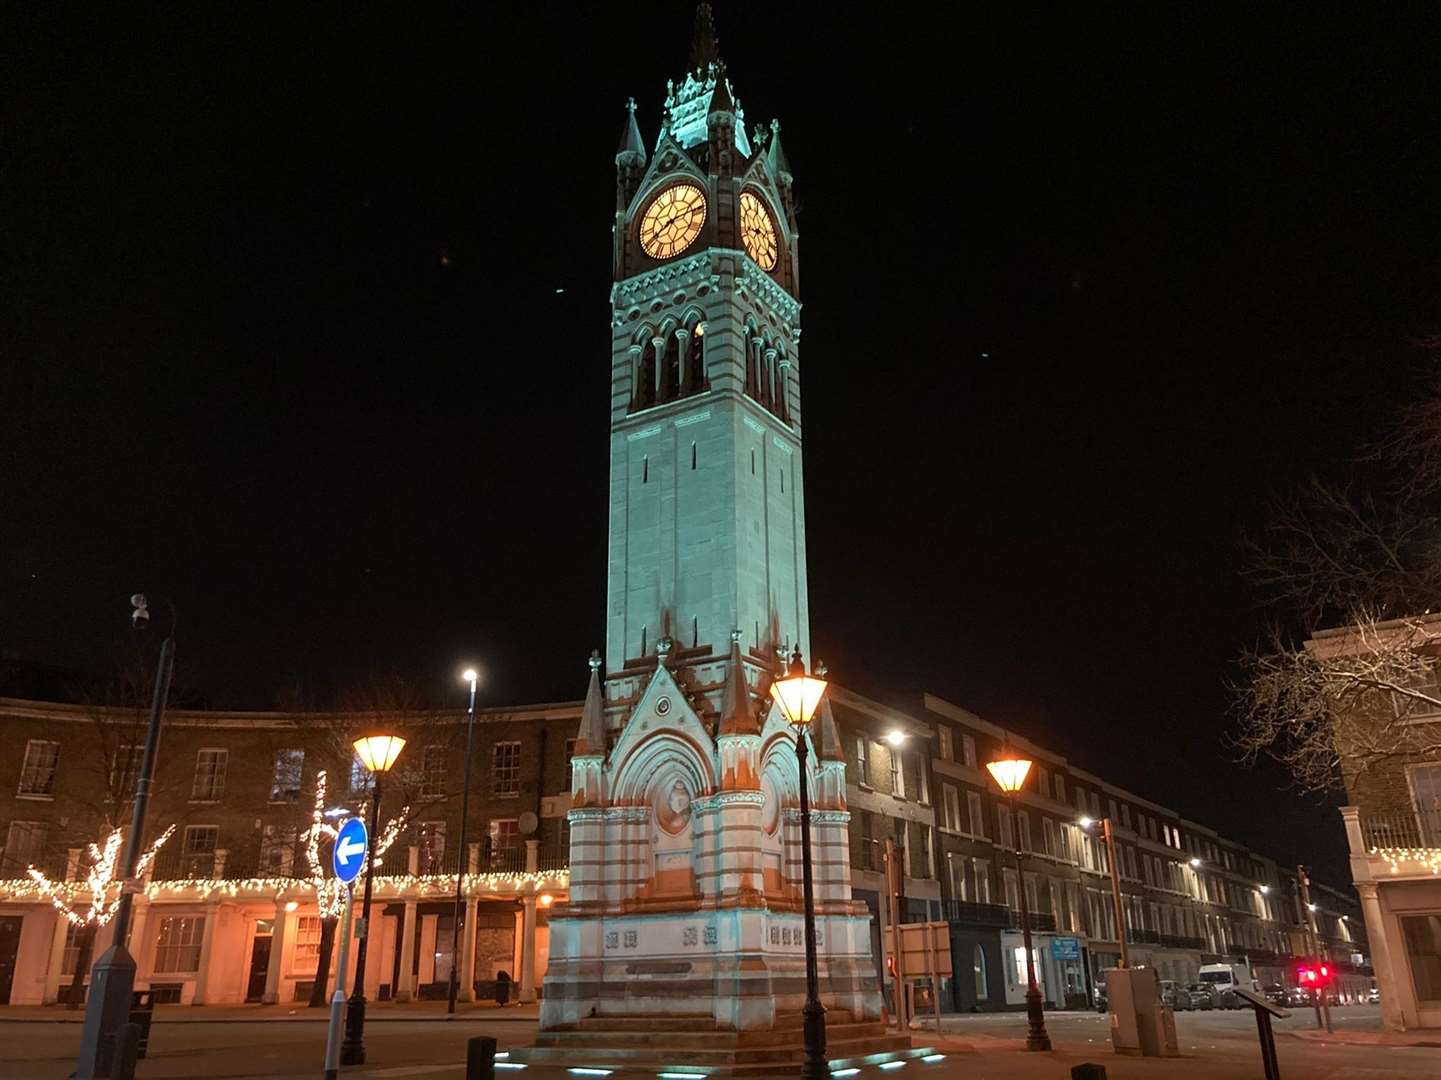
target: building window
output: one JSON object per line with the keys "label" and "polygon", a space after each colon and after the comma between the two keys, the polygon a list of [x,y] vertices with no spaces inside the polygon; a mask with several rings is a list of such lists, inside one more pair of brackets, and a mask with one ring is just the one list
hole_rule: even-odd
{"label": "building window", "polygon": [[1121,812],[1121,820],[1122,826],[1128,829],[1132,828],[1131,819],[1131,815],[1129,805],[1123,803],[1120,808]]}
{"label": "building window", "polygon": [[283,826],[272,824],[266,824],[262,833],[261,856],[261,868],[267,876],[290,877],[294,863],[294,853],[297,840],[297,829],[293,826]]}
{"label": "building window", "polygon": [[276,754],[274,762],[270,802],[296,802],[301,792],[304,757],[304,751],[300,749],[280,749]]}
{"label": "building window", "polygon": [[295,940],[291,963],[292,972],[297,974],[312,975],[316,972],[318,966],[322,926],[321,919],[317,916],[298,916],[296,920],[295,933]]}
{"label": "building window", "polygon": [[221,748],[203,748],[197,753],[196,766],[192,790],[192,800],[207,801],[216,801],[223,798],[228,757],[228,750]]}
{"label": "building window", "polygon": [[956,831],[961,831],[960,804],[959,792],[952,785],[943,785],[943,818],[945,827],[949,830]]}
{"label": "building window", "polygon": [[577,739],[572,738],[565,740],[564,748],[564,782],[566,790],[570,790],[573,785],[572,762]]}
{"label": "building window", "polygon": [[1057,774],[1053,777],[1054,797],[1057,802],[1066,802],[1066,789],[1064,776]]}
{"label": "building window", "polygon": [[1036,772],[1037,776],[1037,790],[1041,797],[1046,798],[1050,798],[1049,775],[1044,768],[1037,766]]}
{"label": "building window", "polygon": [[948,874],[952,900],[963,902],[967,900],[965,861],[958,858],[954,858],[948,853],[947,858]]}
{"label": "building window", "polygon": [[428,821],[420,824],[418,831],[418,874],[423,875],[430,875],[442,873],[444,869],[444,859],[446,824],[442,821]]}
{"label": "building window", "polygon": [[1033,851],[1030,819],[1027,811],[1017,811],[1016,815],[1019,831],[1019,840],[1021,851]]}
{"label": "building window", "polygon": [[143,743],[119,743],[112,758],[109,782],[111,797],[123,800],[133,798],[143,758]]}
{"label": "building window", "polygon": [[943,724],[938,726],[938,755],[942,760],[949,761],[954,760],[953,732],[948,726]]}
{"label": "building window", "polygon": [[32,739],[27,742],[17,794],[24,797],[53,797],[58,757],[59,743],[54,741]]}
{"label": "building window", "polygon": [[868,739],[864,736],[857,736],[856,741],[857,769],[857,782],[862,786],[869,786],[870,779],[869,772],[869,767]]}
{"label": "building window", "polygon": [[973,947],[973,962],[974,990],[977,1001],[982,1001],[988,999],[988,985],[985,952],[979,944]]}
{"label": "building window", "polygon": [[438,744],[432,744],[425,747],[422,757],[422,772],[420,788],[420,797],[425,798],[440,798],[445,797],[448,767],[448,756],[446,746]]}
{"label": "building window", "polygon": [[520,838],[517,819],[495,819],[490,821],[487,837],[490,846],[492,869],[500,871],[521,869],[519,860]]}
{"label": "building window", "polygon": [[74,976],[78,964],[82,927],[67,920],[64,949],[62,956],[61,971],[62,976]]}
{"label": "building window", "polygon": [[374,788],[374,775],[365,765],[357,754],[352,759],[350,767],[350,790],[352,794],[372,792]]}
{"label": "building window", "polygon": [[989,904],[991,900],[990,881],[990,864],[985,859],[972,859],[974,891],[973,900],[980,904]]}
{"label": "building window", "polygon": [[1012,820],[1010,808],[1006,806],[997,806],[998,839],[1003,848],[1009,851],[1015,851],[1012,824]]}
{"label": "building window", "polygon": [[186,827],[182,847],[182,863],[184,876],[194,879],[210,879],[214,873],[215,852],[218,841],[218,826],[210,825],[192,825]]}
{"label": "building window", "polygon": [[182,917],[164,917],[160,921],[153,971],[158,974],[191,973],[197,971],[203,936],[205,920],[204,916],[186,916]]}
{"label": "building window", "polygon": [[984,837],[988,834],[985,827],[982,798],[979,793],[972,791],[967,793],[968,823],[968,832],[975,836]]}
{"label": "building window", "polygon": [[521,745],[519,741],[497,742],[493,749],[492,775],[493,779],[493,793],[497,796],[514,796],[520,793],[520,753]]}
{"label": "building window", "polygon": [[970,768],[977,768],[977,758],[976,745],[974,737],[968,734],[962,733],[962,740],[963,763]]}
{"label": "building window", "polygon": [[11,822],[8,829],[2,861],[10,881],[26,879],[26,868],[33,863],[42,862],[46,850],[48,837],[48,826],[42,822],[16,820]]}
{"label": "building window", "polygon": [[1058,857],[1061,853],[1054,821],[1048,818],[1043,818],[1043,849],[1046,854]]}
{"label": "building window", "polygon": [[895,796],[902,799],[906,798],[904,779],[903,761],[901,752],[896,748],[891,748],[889,755],[890,765],[891,793]]}
{"label": "building window", "polygon": [[924,757],[915,758],[917,764],[918,792],[918,801],[926,806],[930,804],[929,780],[928,776],[927,763]]}
{"label": "building window", "polygon": [[1015,871],[1009,868],[1002,868],[1005,905],[1013,911],[1019,910],[1020,898],[1018,878]]}

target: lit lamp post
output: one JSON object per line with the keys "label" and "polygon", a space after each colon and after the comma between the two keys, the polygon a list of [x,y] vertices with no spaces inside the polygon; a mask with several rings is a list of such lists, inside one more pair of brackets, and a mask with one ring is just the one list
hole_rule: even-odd
{"label": "lit lamp post", "polygon": [[[124,853],[122,892],[113,921],[113,943],[91,969],[91,986],[82,1027],[81,1046],[74,1075],[79,1080],[110,1076],[117,1032],[128,1021],[137,963],[126,947],[132,909],[132,896],[140,887],[134,879],[143,848],[144,830],[164,711],[173,672],[177,615],[171,604],[171,630],[161,646],[145,744],[135,789],[132,822]],[[150,617],[145,593],[132,595],[132,625],[137,631],[146,629]]]}
{"label": "lit lamp post", "polygon": [[341,1051],[341,1062],[345,1065],[364,1065],[366,1058],[363,1037],[365,1017],[365,997],[364,992],[367,949],[371,925],[370,921],[378,813],[382,795],[382,777],[392,766],[405,744],[405,739],[398,736],[378,734],[356,739],[353,744],[357,757],[373,777],[367,845],[365,882],[354,985],[348,1004],[345,1035]]}
{"label": "lit lamp post", "polygon": [[798,646],[794,651],[785,677],[773,682],[770,691],[786,720],[795,730],[799,774],[806,965],[806,1000],[802,1010],[805,1056],[801,1071],[802,1080],[827,1080],[830,1074],[826,1058],[825,1010],[819,1001],[810,828],[810,815],[808,790],[806,733],[827,687],[827,680],[807,675]]}
{"label": "lit lamp post", "polygon": [[1025,995],[1028,1019],[1027,1049],[1034,1051],[1050,1051],[1051,1043],[1045,1028],[1042,997],[1036,978],[1032,947],[1030,920],[1015,810],[1015,796],[1021,790],[1033,762],[1028,759],[1008,757],[987,763],[987,768],[1001,789],[1008,797],[1012,813],[1012,824],[1018,879],[1018,887],[1028,988]]}
{"label": "lit lamp post", "polygon": [[467,866],[467,826],[476,698],[478,675],[475,669],[467,669],[461,677],[469,683],[469,696],[462,808],[459,839],[457,850],[457,877],[453,919],[453,936],[447,1013],[455,1013],[459,982],[459,971],[461,967],[460,946],[464,910],[463,903],[463,881]]}

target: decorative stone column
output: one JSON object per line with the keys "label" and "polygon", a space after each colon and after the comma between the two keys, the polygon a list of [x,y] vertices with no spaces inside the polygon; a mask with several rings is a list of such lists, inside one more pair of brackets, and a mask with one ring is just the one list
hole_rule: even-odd
{"label": "decorative stone column", "polygon": [[[400,970],[398,983],[394,996],[395,1002],[408,1002],[414,998],[414,951],[418,926],[417,901],[409,900],[404,903],[404,910],[400,956]],[[412,847],[411,852],[415,853],[416,849]]]}
{"label": "decorative stone column", "polygon": [[139,988],[139,982],[149,978],[149,960],[153,955],[153,951],[147,948],[146,937],[148,930],[148,919],[152,903],[146,895],[142,893],[133,897],[132,906],[132,915],[129,932],[129,940],[126,944],[127,950],[131,953],[135,963],[136,988]]}
{"label": "decorative stone column", "polygon": [[[533,879],[526,885],[523,900],[521,975],[518,1000],[522,1004],[534,1003],[536,999],[535,986],[537,915],[537,897],[535,883]],[[532,875],[537,874],[539,840],[535,838],[526,839],[525,872]]]}
{"label": "decorative stone column", "polygon": [[460,983],[458,991],[458,1001],[474,1001],[476,928],[478,903],[476,897],[466,897],[464,922],[460,945],[463,955],[459,958],[460,968]]}
{"label": "decorative stone column", "polygon": [[779,391],[780,397],[777,403],[777,415],[783,420],[789,422],[790,417],[789,400],[789,370],[792,362],[783,354],[779,361]]}
{"label": "decorative stone column", "polygon": [[58,1002],[59,990],[63,977],[62,968],[65,943],[70,923],[66,916],[57,909],[55,913],[55,924],[42,998],[42,1005],[52,1005]]}
{"label": "decorative stone column", "polygon": [[262,1004],[278,1004],[278,989],[283,962],[289,914],[286,910],[286,900],[281,896],[275,899],[275,915],[273,924],[270,957],[267,969],[265,989],[261,997]]}
{"label": "decorative stone column", "polygon": [[778,351],[774,348],[766,348],[763,353],[764,361],[764,403],[774,412],[781,412],[776,403],[776,388],[775,384],[776,366]]}
{"label": "decorative stone column", "polygon": [[210,970],[216,924],[219,918],[220,906],[217,901],[212,901],[207,904],[194,993],[192,1005],[203,1005],[208,1003]]}
{"label": "decorative stone column", "polygon": [[691,384],[690,369],[690,331],[683,327],[674,330],[675,345],[677,360],[677,385],[674,392],[677,398],[685,396]]}
{"label": "decorative stone column", "polygon": [[1386,917],[1380,902],[1378,885],[1373,882],[1356,882],[1355,886],[1359,894],[1371,957],[1381,1001],[1383,1027],[1389,1030],[1401,1031],[1406,1029],[1400,1000],[1401,994],[1397,986],[1397,972],[1392,960],[1386,932]]}
{"label": "decorative stone column", "polygon": [[639,409],[643,403],[644,397],[642,390],[643,368],[643,345],[632,345],[629,350],[632,391],[632,409]]}
{"label": "decorative stone column", "polygon": [[666,352],[667,341],[664,336],[658,335],[651,340],[654,353],[654,395],[653,404],[659,404],[666,399],[664,395],[667,369]]}

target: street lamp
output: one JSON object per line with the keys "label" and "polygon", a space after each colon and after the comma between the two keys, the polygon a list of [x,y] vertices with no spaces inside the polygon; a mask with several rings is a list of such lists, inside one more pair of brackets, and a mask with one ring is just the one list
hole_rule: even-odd
{"label": "street lamp", "polygon": [[399,736],[375,734],[356,739],[353,744],[356,755],[362,764],[373,776],[366,859],[366,872],[354,984],[347,1010],[345,1036],[341,1051],[341,1063],[347,1065],[365,1064],[366,1058],[363,1037],[365,1017],[365,1001],[364,990],[367,949],[370,932],[370,921],[378,813],[382,795],[382,777],[392,766],[405,745],[405,739]]}
{"label": "street lamp", "polygon": [[830,1075],[826,1057],[825,1009],[819,1001],[807,771],[806,733],[828,685],[825,679],[807,675],[798,646],[792,655],[785,677],[772,682],[770,692],[786,720],[795,731],[799,777],[806,960],[806,1000],[802,1010],[805,1054],[801,1070],[802,1080],[828,1080]]}
{"label": "street lamp", "polygon": [[1042,997],[1036,978],[1031,935],[1030,918],[1019,844],[1019,831],[1015,826],[1016,795],[1021,789],[1032,766],[1031,759],[1004,757],[987,764],[987,768],[1001,789],[1008,797],[1012,813],[1019,895],[1028,986],[1026,994],[1028,1021],[1027,1049],[1034,1051],[1050,1051],[1051,1043],[1045,1028]]}
{"label": "street lamp", "polygon": [[[140,857],[161,727],[173,670],[177,613],[170,603],[171,631],[161,646],[145,745],[135,789],[132,823],[124,855],[122,892],[113,921],[113,943],[93,966],[75,1078],[82,1080],[110,1076],[117,1032],[128,1021],[137,965],[125,945],[129,930],[137,865]],[[133,628],[144,631],[150,619],[146,594],[138,593],[131,596]]]}
{"label": "street lamp", "polygon": [[[453,919],[453,936],[447,1012],[452,1015],[455,1011],[459,984],[460,946],[463,917],[463,883],[466,867],[468,811],[478,672],[474,669],[466,669],[461,678],[469,683],[469,701],[467,713],[467,734],[465,758],[462,809],[459,840],[457,851],[457,877]],[[468,994],[473,993],[473,988],[468,988]]]}
{"label": "street lamp", "polygon": [[[1115,930],[1120,948],[1119,969],[1129,969],[1129,958],[1118,873],[1118,865],[1111,818],[1102,819],[1102,832],[1106,848],[1113,899]],[[1082,828],[1087,830],[1096,822],[1088,817],[1082,817],[1079,822]]]}

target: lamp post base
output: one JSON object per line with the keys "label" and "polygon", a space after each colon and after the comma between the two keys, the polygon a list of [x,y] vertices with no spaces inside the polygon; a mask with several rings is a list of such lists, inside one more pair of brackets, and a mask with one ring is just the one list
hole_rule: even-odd
{"label": "lamp post base", "polygon": [[810,1000],[803,1006],[803,1035],[806,1054],[801,1071],[802,1080],[828,1080],[830,1073],[826,1052],[825,1008],[817,1000]]}
{"label": "lamp post base", "polygon": [[90,989],[82,1031],[81,1047],[74,1075],[79,1080],[110,1076],[117,1034],[121,1026],[128,1021],[136,970],[135,960],[121,944],[111,946],[92,968]]}
{"label": "lamp post base", "polygon": [[1027,1051],[1050,1051],[1052,1047],[1044,1022],[1042,995],[1034,985],[1026,994],[1026,1003],[1028,1019],[1028,1029],[1026,1047]]}
{"label": "lamp post base", "polygon": [[363,1040],[366,1004],[364,996],[354,995],[348,1000],[345,1028],[345,1035],[341,1050],[340,1060],[342,1065],[363,1065],[367,1061]]}

